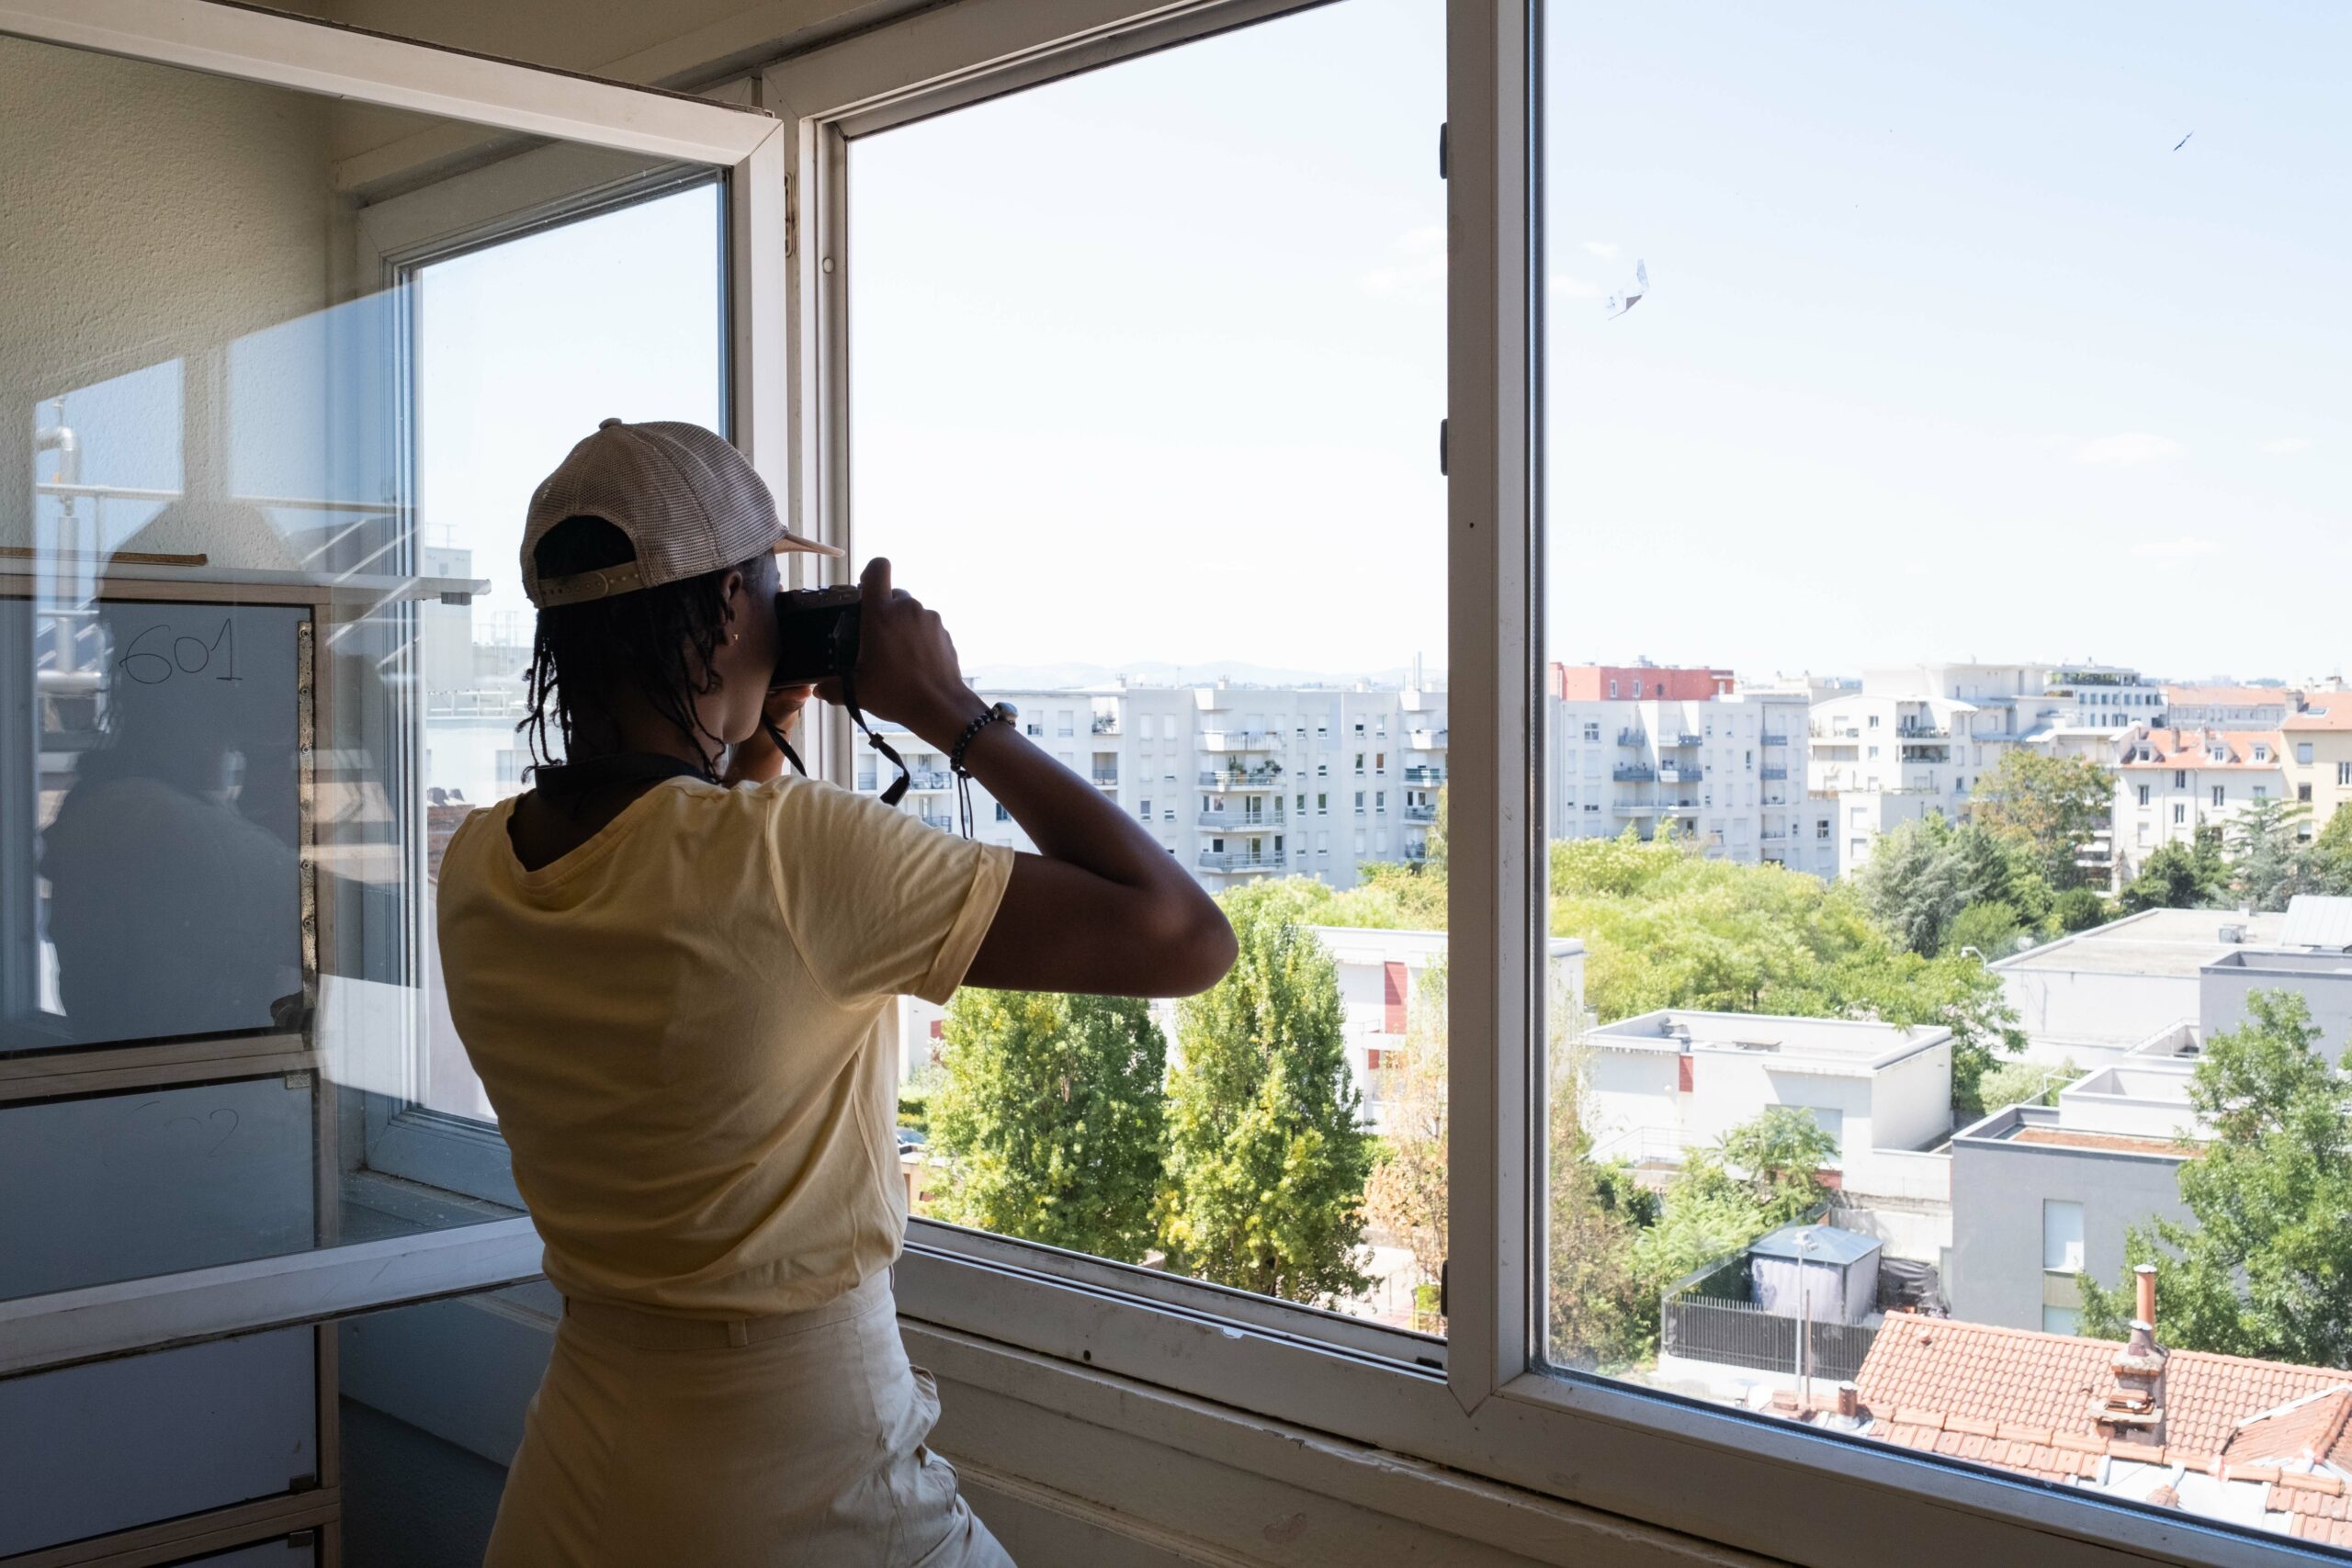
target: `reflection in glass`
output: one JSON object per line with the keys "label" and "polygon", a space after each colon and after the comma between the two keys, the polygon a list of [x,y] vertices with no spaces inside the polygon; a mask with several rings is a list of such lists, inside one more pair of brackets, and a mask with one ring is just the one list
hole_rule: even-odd
{"label": "reflection in glass", "polygon": [[[14,152],[0,174],[0,1298],[51,1292],[515,1214],[502,1149],[453,1120],[482,1109],[436,1016],[429,890],[434,846],[461,811],[511,787],[497,752],[448,728],[469,702],[487,730],[504,724],[524,637],[512,559],[528,487],[603,415],[721,420],[718,188],[706,174],[556,145],[510,145],[489,185],[463,166],[413,168],[382,189],[337,184],[354,139],[407,136],[435,122],[171,68],[0,39],[0,113]],[[482,248],[507,223],[529,238]]]}

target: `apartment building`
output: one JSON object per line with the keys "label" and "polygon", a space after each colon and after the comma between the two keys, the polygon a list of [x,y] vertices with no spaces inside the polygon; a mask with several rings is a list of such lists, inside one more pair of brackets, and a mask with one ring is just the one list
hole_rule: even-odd
{"label": "apartment building", "polygon": [[1838,799],[1834,830],[1841,875],[1865,863],[1877,835],[1900,823],[1934,814],[1955,819],[1964,815],[1971,786],[2038,727],[2046,710],[2047,666],[1968,663],[1866,669],[1860,690],[1827,697],[1812,706],[1808,791]]}
{"label": "apartment building", "polygon": [[[1446,695],[1430,686],[1270,687],[1219,683],[1181,686],[1121,685],[1101,689],[1024,691],[982,688],[985,698],[1012,703],[1027,737],[1130,811],[1206,886],[1216,890],[1264,875],[1307,874],[1336,887],[1353,886],[1363,863],[1419,860],[1425,856],[1446,773]],[[956,827],[956,784],[944,756],[902,729],[882,724],[876,730],[901,752],[914,779],[905,807],[944,829]],[[1035,847],[1002,807],[975,782],[971,790],[977,838],[1025,850]],[[863,747],[857,753],[855,788],[878,794],[895,776]]]}
{"label": "apartment building", "polygon": [[2164,716],[2152,723],[2183,728],[2276,729],[2301,705],[2297,694],[2286,688],[2270,686],[2174,684],[2165,687]]}
{"label": "apartment building", "polygon": [[1690,840],[1706,855],[1749,863],[1778,863],[1824,875],[1835,874],[1806,796],[1806,696],[1800,690],[1738,691],[1727,671],[1650,666],[1554,666],[1550,671],[1547,721],[1547,801],[1552,838],[1617,838],[1630,828],[1645,841],[1662,831]]}
{"label": "apartment building", "polygon": [[2112,820],[2118,878],[2127,880],[2154,850],[2169,843],[2191,843],[2199,829],[2224,829],[2259,801],[2286,796],[2285,746],[2281,731],[2172,728],[2132,730],[2122,739]]}
{"label": "apartment building", "polygon": [[2310,705],[2285,717],[2280,726],[2286,790],[2289,798],[2311,807],[2305,829],[2314,834],[2324,828],[2340,805],[2352,797],[2352,694],[2331,693],[2312,697]]}

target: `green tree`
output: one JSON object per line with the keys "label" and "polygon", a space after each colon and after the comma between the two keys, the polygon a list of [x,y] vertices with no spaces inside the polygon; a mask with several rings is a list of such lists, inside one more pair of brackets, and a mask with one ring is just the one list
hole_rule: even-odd
{"label": "green tree", "polygon": [[1169,1190],[1162,1202],[1160,1234],[1174,1263],[1200,1278],[1294,1301],[1320,1302],[1363,1291],[1369,1282],[1359,1265],[1373,1139],[1359,1122],[1359,1100],[1346,1059],[1336,967],[1329,953],[1295,916],[1311,897],[1278,884],[1233,890],[1221,898],[1240,950],[1233,970],[1211,990],[1179,1005],[1180,1060],[1170,1078]]}
{"label": "green tree", "polygon": [[2260,911],[2281,911],[2295,894],[2307,890],[2307,850],[2299,840],[2308,826],[2311,807],[2306,804],[2266,797],[2255,800],[2226,829],[2230,894],[2238,904]]}
{"label": "green tree", "polygon": [[2007,911],[2007,923],[2020,930],[2039,929],[2050,917],[2053,897],[2039,868],[2024,853],[1986,829],[1973,825],[1954,826],[1939,817],[1932,816],[1892,829],[1874,844],[1871,856],[1853,879],[1854,892],[1875,921],[1902,945],[1925,957],[1977,944],[1990,928],[1980,916],[1973,937],[1955,940],[1952,928],[1968,910],[1997,904]]}
{"label": "green tree", "polygon": [[931,1152],[950,1172],[937,1216],[1000,1234],[1127,1261],[1139,1261],[1154,1240],[1153,1212],[1162,1186],[1166,1042],[1142,1000],[966,988],[950,1003],[943,1033],[942,1078],[928,1105]]}
{"label": "green tree", "polygon": [[1726,1170],[1746,1183],[1768,1228],[1789,1224],[1815,1210],[1829,1197],[1831,1190],[1821,1175],[1841,1154],[1838,1142],[1807,1110],[1774,1105],[1724,1134],[1713,1152]]}
{"label": "green tree", "polygon": [[2303,998],[2289,991],[2249,992],[2245,1023],[2208,1039],[2191,1081],[2190,1102],[2213,1131],[2213,1139],[2181,1165],[2177,1180],[2193,1224],[2162,1221],[2129,1233],[2126,1273],[2111,1290],[2083,1277],[2083,1322],[2088,1333],[2120,1338],[2135,1307],[2129,1265],[2156,1266],[2165,1342],[2183,1348],[2324,1367],[2352,1365],[2352,1126],[2345,1113],[2352,1085],[2340,1058],[2330,1060]]}
{"label": "green tree", "polygon": [[2217,830],[2199,828],[2189,844],[2166,843],[2149,854],[2132,881],[2124,887],[2117,902],[2125,915],[2154,908],[2188,908],[2214,907],[2224,896],[2228,873]]}
{"label": "green tree", "polygon": [[2057,896],[2052,904],[2051,922],[2058,933],[2070,934],[2092,929],[2114,919],[2114,911],[2108,900],[2093,887],[2075,887]]}
{"label": "green tree", "polygon": [[1549,1067],[1550,1116],[1548,1124],[1546,1355],[1555,1365],[1605,1371],[1629,1367],[1653,1351],[1657,1332],[1657,1298],[1636,1269],[1636,1239],[1659,1213],[1656,1198],[1634,1181],[1625,1167],[1593,1164],[1586,1127],[1586,1058],[1579,1024],[1565,1021],[1555,1029]]}
{"label": "green tree", "polygon": [[2334,896],[2352,896],[2352,811],[2336,808],[2319,830],[2309,848],[2306,865],[2307,891]]}
{"label": "green tree", "polygon": [[1412,990],[1405,1046],[1385,1054],[1378,1093],[1388,1108],[1385,1146],[1368,1178],[1364,1208],[1369,1224],[1385,1232],[1413,1255],[1418,1287],[1439,1284],[1448,1239],[1448,1069],[1445,971],[1442,963],[1425,969]]}
{"label": "green tree", "polygon": [[2076,864],[2079,849],[2110,820],[2115,779],[2111,771],[2086,758],[2052,756],[2014,749],[2004,754],[1996,767],[1980,779],[1972,795],[1972,821],[2025,853],[2051,888],[2060,891],[2084,884],[2086,872]]}
{"label": "green tree", "polygon": [[1970,905],[1956,917],[1948,931],[1948,949],[1954,953],[1977,953],[1989,964],[2015,953],[2028,934],[2021,927],[2016,911],[2005,902],[1988,901]]}
{"label": "green tree", "polygon": [[2058,1089],[2083,1075],[2071,1057],[2056,1066],[2036,1062],[2005,1063],[1984,1075],[1979,1094],[1982,1112],[1987,1114],[2015,1104],[2053,1104]]}

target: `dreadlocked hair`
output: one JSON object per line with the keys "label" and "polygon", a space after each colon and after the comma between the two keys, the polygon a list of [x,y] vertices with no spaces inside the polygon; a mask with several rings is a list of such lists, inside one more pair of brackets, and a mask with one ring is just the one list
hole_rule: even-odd
{"label": "dreadlocked hair", "polygon": [[[716,779],[727,742],[703,726],[695,704],[721,684],[713,658],[727,636],[724,570],[668,584],[538,611],[526,690],[528,712],[515,728],[526,737],[535,769],[617,745],[614,716],[617,699],[634,693],[692,743],[707,775]],[[534,561],[541,580],[623,565],[636,559],[634,546],[617,527],[600,518],[574,515],[555,525],[536,546]],[[774,558],[764,553],[737,567],[756,587],[773,592]]]}

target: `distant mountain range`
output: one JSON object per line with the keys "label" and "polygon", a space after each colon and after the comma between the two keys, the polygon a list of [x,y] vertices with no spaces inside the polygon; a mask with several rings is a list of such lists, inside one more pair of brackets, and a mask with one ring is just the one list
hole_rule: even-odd
{"label": "distant mountain range", "polygon": [[[1401,686],[1412,676],[1409,665],[1359,671],[1308,671],[1236,661],[1189,663],[1148,661],[1116,667],[1072,661],[1034,665],[1004,664],[978,666],[966,672],[981,689],[1050,691],[1114,686],[1124,677],[1130,684],[1164,686],[1210,684],[1221,680],[1231,683],[1275,687],[1309,686],[1346,687],[1361,680],[1376,685]],[[1441,679],[1443,671],[1424,668],[1425,678]]]}

